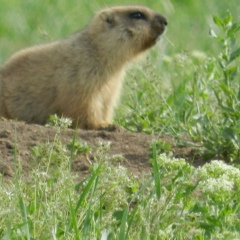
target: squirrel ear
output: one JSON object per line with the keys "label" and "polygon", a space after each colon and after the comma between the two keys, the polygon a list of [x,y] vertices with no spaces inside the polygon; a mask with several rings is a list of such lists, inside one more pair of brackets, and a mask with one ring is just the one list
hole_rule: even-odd
{"label": "squirrel ear", "polygon": [[104,21],[111,25],[115,24],[114,23],[114,17],[112,12],[110,11],[102,11],[100,15],[103,20]]}

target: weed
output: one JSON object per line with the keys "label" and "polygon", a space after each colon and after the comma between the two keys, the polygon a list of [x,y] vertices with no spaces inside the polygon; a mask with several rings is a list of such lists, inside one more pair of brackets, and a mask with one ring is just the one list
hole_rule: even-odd
{"label": "weed", "polygon": [[[221,53],[216,57],[197,51],[180,53],[164,59],[162,65],[170,74],[164,72],[160,75],[156,75],[157,69],[153,70],[151,57],[132,73],[129,87],[130,96],[124,98],[125,110],[120,108],[120,114],[117,119],[120,124],[130,131],[137,131],[149,133],[169,134],[179,141],[184,135],[202,145],[201,149],[206,159],[211,158],[217,158],[239,163],[240,157],[240,101],[239,60],[240,50],[236,45],[236,38],[240,31],[240,27],[239,23],[233,23],[231,14],[229,12],[223,20],[216,16],[213,17],[215,24],[222,31],[217,35],[214,30],[210,31],[211,35],[221,44]],[[165,148],[169,146],[165,145],[160,147]]]}
{"label": "weed", "polygon": [[[116,163],[120,158],[109,154],[111,143],[105,142],[100,143],[90,167],[90,174],[79,182],[70,170],[73,157],[77,154],[89,154],[92,148],[78,139],[75,134],[71,142],[67,145],[61,141],[61,130],[71,126],[70,120],[51,116],[50,123],[58,128],[54,141],[41,144],[31,148],[31,158],[36,166],[24,180],[22,176],[15,148],[15,180],[7,185],[0,183],[0,239],[110,239],[167,239],[240,239],[239,199],[240,188],[239,169],[219,161],[214,161],[198,168],[194,168],[184,160],[171,157],[171,145],[164,141],[156,141],[150,145],[152,172],[139,176],[134,176],[125,168]],[[187,1],[172,1],[142,1],[142,3],[168,14],[169,25],[166,39],[170,39],[171,47],[163,42],[153,50],[146,60],[128,72],[121,105],[117,110],[115,121],[130,131],[139,131],[147,133],[169,134],[179,141],[183,136],[200,143],[205,158],[217,158],[239,163],[240,123],[239,43],[238,39],[240,28],[239,23],[234,23],[232,13],[238,16],[239,6],[229,1]],[[90,9],[98,9],[101,1],[83,2],[79,5],[72,1],[47,1],[39,3],[27,0],[23,4],[15,0],[10,1],[2,0],[0,11],[0,29],[1,37],[0,62],[7,58],[11,51],[36,43],[66,35],[78,29],[80,20],[72,16],[80,16],[82,23],[90,17]],[[207,36],[208,20],[214,8],[219,13],[214,15],[213,20],[216,26],[210,32],[215,41],[210,41]],[[227,8],[232,10],[224,17],[219,17]]]}
{"label": "weed", "polygon": [[236,37],[240,30],[240,23],[232,23],[232,16],[229,11],[227,15],[223,20],[216,16],[212,17],[216,25],[223,33],[217,35],[212,28],[210,32],[212,37],[222,44],[222,51],[217,58],[220,68],[216,68],[213,79],[212,89],[215,95],[219,110],[215,111],[218,115],[217,121],[213,121],[213,118],[208,118],[208,124],[203,127],[202,139],[204,145],[209,152],[221,158],[236,162],[240,162],[240,89],[239,68],[239,64],[240,48],[237,48],[236,43]]}

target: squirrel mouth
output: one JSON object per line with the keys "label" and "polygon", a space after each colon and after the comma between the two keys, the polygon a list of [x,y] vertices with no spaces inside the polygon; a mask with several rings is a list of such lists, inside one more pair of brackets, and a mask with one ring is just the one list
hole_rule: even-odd
{"label": "squirrel mouth", "polygon": [[160,38],[158,37],[160,36],[165,32],[166,28],[167,24],[168,26],[168,22],[167,20],[164,16],[158,15],[155,20],[157,20],[154,23],[154,27],[157,34],[157,35],[156,39]]}
{"label": "squirrel mouth", "polygon": [[162,37],[161,36],[162,34],[158,36],[155,41],[157,43],[161,41]]}
{"label": "squirrel mouth", "polygon": [[162,27],[156,35],[155,40],[155,42],[159,42],[162,36],[163,35],[164,35],[166,31],[165,27]]}

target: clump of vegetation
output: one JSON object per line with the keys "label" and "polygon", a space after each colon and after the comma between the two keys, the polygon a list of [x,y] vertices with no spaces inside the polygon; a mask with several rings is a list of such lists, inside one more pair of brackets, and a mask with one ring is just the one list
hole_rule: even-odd
{"label": "clump of vegetation", "polygon": [[234,161],[239,163],[240,159],[240,78],[239,65],[240,47],[236,46],[236,36],[240,31],[240,23],[232,23],[232,16],[229,11],[227,15],[223,20],[216,16],[212,17],[215,23],[221,31],[218,35],[212,28],[210,32],[212,37],[222,44],[222,52],[218,55],[217,61],[220,67],[215,70],[212,77],[213,79],[212,89],[214,93],[218,105],[215,111],[217,118],[215,122],[213,117],[207,119],[207,124],[203,126],[202,141],[208,152],[227,160]]}
{"label": "clump of vegetation", "polygon": [[[177,159],[171,156],[171,145],[164,141],[153,142],[150,147],[152,171],[141,176],[135,176],[126,169],[117,163],[119,157],[109,155],[110,143],[100,143],[94,157],[94,162],[90,162],[90,175],[80,180],[70,168],[74,155],[83,154],[87,158],[93,148],[77,138],[75,133],[71,142],[63,143],[61,139],[61,131],[71,125],[71,120],[51,115],[49,124],[57,127],[57,133],[54,140],[32,147],[30,156],[35,165],[25,180],[22,176],[17,154],[15,154],[15,177],[12,182],[0,184],[0,239],[99,239],[104,240],[123,239],[240,239],[240,212],[239,208],[240,196],[240,169],[216,160],[196,169],[183,159]],[[228,160],[238,166],[240,159],[240,97],[239,58],[240,52],[239,43],[240,23],[235,23],[230,12],[224,17],[213,16],[214,29],[209,32],[213,38],[209,40],[202,30],[208,16],[206,11],[212,11],[212,6],[222,12],[226,10],[226,5],[231,6],[230,1],[190,1],[186,4],[180,1],[173,0],[160,2],[142,1],[157,10],[161,6],[167,14],[170,22],[166,40],[172,46],[162,51],[168,51],[170,55],[166,56],[157,47],[147,59],[128,73],[122,104],[117,110],[115,121],[130,131],[170,135],[183,144],[189,144],[190,140],[198,143],[204,159],[212,158]],[[1,36],[0,62],[10,55],[9,49],[19,49],[37,42],[58,38],[80,28],[79,23],[73,16],[79,16],[79,9],[73,1],[61,1],[53,3],[49,0],[40,3],[28,0],[24,2],[2,0],[0,11],[0,28]],[[96,9],[96,2],[82,2],[81,7],[81,18],[87,20],[92,13],[92,9]],[[197,21],[197,27],[194,20],[197,15],[201,16],[201,21]],[[231,10],[239,11],[239,6],[235,5]],[[162,43],[161,48],[167,43]]]}
{"label": "clump of vegetation", "polygon": [[181,139],[181,135],[186,135],[194,141],[201,143],[205,159],[210,158],[217,158],[239,163],[240,159],[240,98],[239,63],[240,49],[237,45],[237,36],[240,32],[240,23],[233,23],[232,16],[229,11],[227,16],[222,19],[216,16],[212,17],[219,33],[211,29],[210,34],[221,46],[221,53],[216,57],[197,51],[186,53],[177,54],[172,57],[163,59],[163,65],[169,72],[168,76],[166,73],[156,75],[157,69],[153,69],[148,61],[142,64],[141,70],[137,69],[133,77],[133,82],[129,84],[131,95],[125,98],[124,104],[129,107],[123,113],[123,108],[119,110],[121,114],[117,120],[121,124],[127,129],[131,131],[139,131],[149,133],[169,134],[179,140]]}
{"label": "clump of vegetation", "polygon": [[66,129],[70,127],[71,127],[72,123],[72,120],[69,118],[64,117],[60,117],[55,114],[51,115],[50,116],[48,122],[46,125],[47,126],[55,126],[61,129]]}
{"label": "clump of vegetation", "polygon": [[[152,143],[152,174],[146,174],[140,178],[129,173],[127,169],[121,166],[117,166],[107,152],[109,144],[102,144],[99,148],[95,157],[96,161],[91,167],[89,176],[76,184],[75,176],[68,168],[68,160],[71,154],[64,151],[60,153],[62,160],[56,166],[41,165],[41,169],[36,167],[29,175],[27,182],[18,175],[14,182],[10,185],[0,185],[0,192],[1,207],[0,216],[0,239],[146,239],[206,239],[210,238],[217,239],[236,239],[240,237],[239,232],[240,170],[219,161],[213,161],[202,167],[194,168],[183,159],[177,159],[168,157],[164,154],[157,155],[156,143]],[[49,152],[44,155],[50,161],[57,156]]]}

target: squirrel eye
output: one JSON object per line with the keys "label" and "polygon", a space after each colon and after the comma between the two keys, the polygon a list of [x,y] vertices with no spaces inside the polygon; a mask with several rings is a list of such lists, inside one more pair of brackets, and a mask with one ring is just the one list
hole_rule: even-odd
{"label": "squirrel eye", "polygon": [[145,19],[146,18],[144,14],[140,12],[135,12],[131,14],[131,18],[136,19]]}

